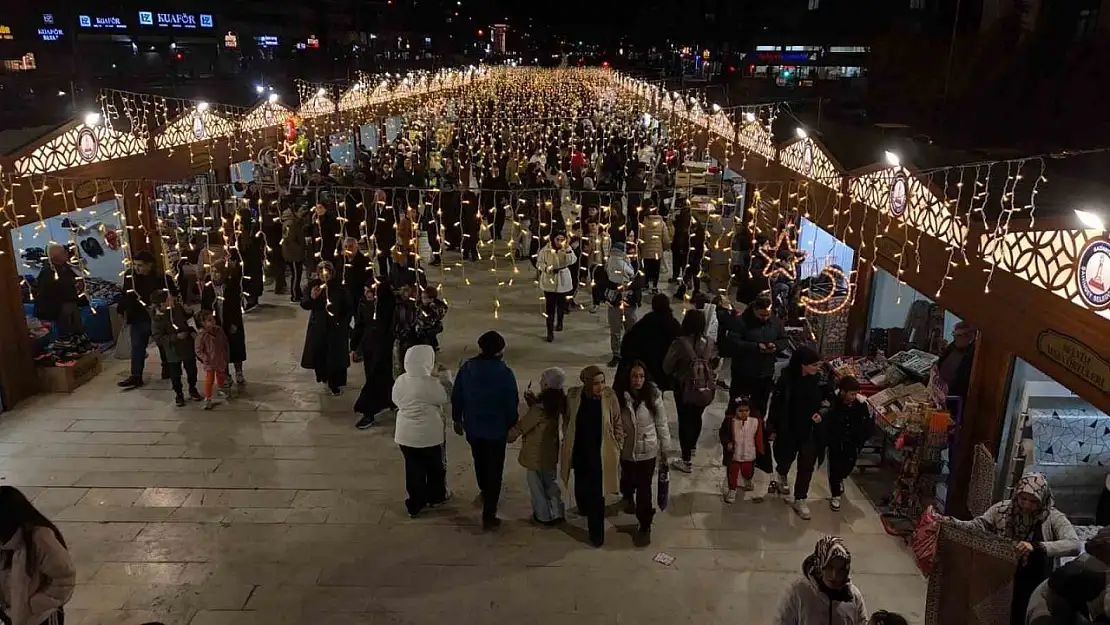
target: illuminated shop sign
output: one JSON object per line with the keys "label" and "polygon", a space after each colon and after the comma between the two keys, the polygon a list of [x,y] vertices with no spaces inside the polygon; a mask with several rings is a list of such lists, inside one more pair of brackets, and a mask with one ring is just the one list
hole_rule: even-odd
{"label": "illuminated shop sign", "polygon": [[138,11],[140,25],[167,28],[194,29],[199,28],[214,28],[214,20],[212,14],[168,13],[158,13],[147,11]]}
{"label": "illuminated shop sign", "polygon": [[101,16],[79,15],[78,20],[80,28],[99,29],[125,29],[128,27],[121,18],[113,16]]}
{"label": "illuminated shop sign", "polygon": [[763,62],[798,62],[813,61],[817,60],[817,54],[804,52],[751,52],[746,55],[747,59]]}
{"label": "illuminated shop sign", "polygon": [[319,40],[314,35],[310,35],[306,41],[307,48],[318,49],[320,46]]}
{"label": "illuminated shop sign", "polygon": [[57,28],[41,28],[37,30],[37,36],[44,41],[58,41],[64,37],[64,33],[63,29]]}
{"label": "illuminated shop sign", "polygon": [[256,36],[255,40],[258,47],[277,47],[279,44],[279,40],[277,36]]}
{"label": "illuminated shop sign", "polygon": [[54,15],[50,13],[46,13],[42,15],[43,19],[43,23],[47,25],[54,25]]}
{"label": "illuminated shop sign", "polygon": [[226,48],[234,49],[238,48],[238,39],[237,35],[233,32],[228,31],[224,38],[224,44]]}
{"label": "illuminated shop sign", "polygon": [[6,25],[0,25],[0,40],[11,40],[14,38],[10,27]]}

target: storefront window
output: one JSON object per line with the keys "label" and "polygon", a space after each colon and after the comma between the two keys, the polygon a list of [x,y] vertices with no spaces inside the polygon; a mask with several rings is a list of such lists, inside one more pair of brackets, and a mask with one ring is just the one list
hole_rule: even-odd
{"label": "storefront window", "polygon": [[1010,389],[999,454],[1000,479],[996,481],[996,498],[1008,497],[1015,482],[1024,472],[1045,472],[1052,487],[1057,507],[1076,523],[1089,523],[1095,518],[1100,498],[1105,488],[1110,467],[1110,417],[1022,359],[1016,359],[1011,378]]}
{"label": "storefront window", "polygon": [[855,257],[855,252],[852,248],[838,240],[834,236],[807,219],[802,217],[798,240],[798,247],[807,253],[807,257],[799,269],[799,278],[803,279],[820,273],[825,267],[836,266],[840,267],[845,274],[849,273],[854,265]]}
{"label": "storefront window", "polygon": [[876,268],[872,290],[872,303],[869,326],[873,334],[876,329],[889,329],[887,339],[888,351],[900,345],[908,345],[926,352],[937,353],[951,338],[956,325],[961,320],[951,312],[937,310],[933,301],[905,284],[900,284],[894,276],[884,270]]}

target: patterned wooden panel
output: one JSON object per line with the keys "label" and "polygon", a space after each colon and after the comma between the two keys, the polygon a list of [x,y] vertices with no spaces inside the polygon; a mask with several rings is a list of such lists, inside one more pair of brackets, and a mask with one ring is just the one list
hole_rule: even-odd
{"label": "patterned wooden panel", "polygon": [[338,103],[338,109],[345,112],[362,108],[371,105],[371,97],[373,90],[370,85],[362,82],[356,83],[341,96]]}
{"label": "patterned wooden panel", "polygon": [[957,219],[948,206],[933,194],[926,185],[905,168],[897,167],[849,178],[848,183],[849,195],[853,201],[887,213],[891,218],[917,229],[949,245],[961,247],[967,235],[967,228]]}
{"label": "patterned wooden panel", "polygon": [[91,126],[79,124],[36,149],[28,156],[16,160],[14,167],[19,175],[43,174],[124,157],[144,154],[147,150],[145,143],[132,134],[113,130],[103,125]]}
{"label": "patterned wooden panel", "polygon": [[292,110],[277,103],[273,103],[266,101],[252,109],[244,118],[241,124],[241,129],[245,131],[252,131],[277,126],[283,124],[287,117],[293,113]]}
{"label": "patterned wooden panel", "polygon": [[230,137],[236,133],[238,129],[236,123],[210,110],[195,110],[170,123],[155,139],[155,149],[169,149],[211,139]]}
{"label": "patterned wooden panel", "polygon": [[308,118],[331,114],[335,112],[335,102],[325,94],[318,94],[313,96],[301,106],[298,112],[303,118]]}
{"label": "patterned wooden panel", "polygon": [[709,131],[717,135],[723,139],[730,142],[735,139],[736,127],[724,111],[718,111],[709,119]]}
{"label": "patterned wooden panel", "polygon": [[[995,263],[997,269],[1001,269],[1084,308],[1090,308],[1080,293],[1078,276],[1079,256],[1089,241],[1099,236],[1097,231],[1067,230],[1050,231],[1030,231],[1010,232],[1002,237],[982,235],[979,242],[979,254],[989,262]],[[1104,318],[1110,319],[1110,309],[1097,312]],[[1107,267],[1105,278],[1110,279],[1110,267]]]}
{"label": "patterned wooden panel", "polygon": [[760,121],[754,122],[744,122],[739,134],[738,141],[741,147],[755,153],[763,156],[768,159],[775,159],[775,148],[772,135]]}
{"label": "patterned wooden panel", "polygon": [[779,150],[779,159],[782,165],[806,177],[814,180],[832,189],[839,190],[844,174],[838,170],[824,150],[810,137],[806,137],[793,142]]}

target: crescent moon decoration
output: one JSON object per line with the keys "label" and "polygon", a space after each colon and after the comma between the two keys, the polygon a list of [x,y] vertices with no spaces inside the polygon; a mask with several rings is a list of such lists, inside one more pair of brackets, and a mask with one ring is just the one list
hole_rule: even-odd
{"label": "crescent moon decoration", "polygon": [[[821,315],[836,314],[851,304],[854,298],[855,286],[842,269],[832,266],[827,266],[820,272],[828,277],[834,286],[828,293],[820,297],[812,298],[803,293],[800,298],[800,302],[808,314]],[[842,294],[837,294],[835,285],[847,284],[847,290]]]}

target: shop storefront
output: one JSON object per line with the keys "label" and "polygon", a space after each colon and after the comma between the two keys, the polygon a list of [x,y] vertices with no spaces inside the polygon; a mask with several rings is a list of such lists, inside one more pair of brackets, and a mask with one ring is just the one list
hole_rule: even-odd
{"label": "shop storefront", "polygon": [[780,45],[759,45],[754,51],[743,53],[743,76],[773,79],[779,87],[811,86],[814,82],[863,78],[866,74],[867,58],[870,49],[865,46]]}

